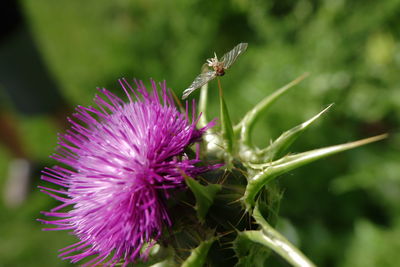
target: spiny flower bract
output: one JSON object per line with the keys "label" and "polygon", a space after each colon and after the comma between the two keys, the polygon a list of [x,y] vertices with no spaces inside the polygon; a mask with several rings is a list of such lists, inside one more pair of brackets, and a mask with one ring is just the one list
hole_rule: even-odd
{"label": "spiny flower bract", "polygon": [[[58,226],[47,230],[70,230],[81,240],[62,250],[61,257],[77,262],[87,257],[92,256],[85,266],[103,264],[113,266],[122,260],[125,265],[140,259],[146,259],[149,249],[161,236],[164,227],[169,227],[172,223],[166,208],[166,200],[170,197],[171,189],[184,188],[184,175],[193,177],[211,168],[195,166],[201,161],[197,157],[191,160],[184,152],[186,148],[200,139],[205,129],[196,129],[197,117],[189,118],[188,105],[185,113],[180,113],[177,109],[164,81],[161,85],[161,96],[159,95],[155,81],[151,81],[153,90],[149,93],[142,82],[135,81],[137,87],[135,91],[124,78],[120,83],[129,99],[129,103],[124,103],[120,98],[105,89],[100,89],[101,96],[97,95],[94,100],[98,107],[78,107],[74,116],[78,121],[70,119],[71,129],[59,137],[59,152],[51,157],[69,167],[56,166],[45,170],[42,179],[65,188],[60,190],[41,186],[42,191],[63,203],[49,212],[43,212],[46,216],[57,217],[57,220],[39,220],[44,223]],[[195,114],[194,102],[192,114]],[[71,207],[67,212],[65,207]]]}

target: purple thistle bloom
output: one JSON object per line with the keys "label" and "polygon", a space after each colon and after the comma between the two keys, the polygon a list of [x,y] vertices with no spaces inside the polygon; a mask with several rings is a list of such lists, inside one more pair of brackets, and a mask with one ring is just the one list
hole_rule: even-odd
{"label": "purple thistle bloom", "polygon": [[[185,188],[184,175],[193,177],[212,168],[195,166],[200,162],[199,158],[189,159],[184,152],[185,148],[200,140],[206,128],[196,129],[197,117],[189,119],[187,103],[185,115],[177,110],[170,93],[166,88],[165,82],[161,84],[162,96],[158,94],[155,82],[152,81],[153,92],[149,93],[142,82],[135,81],[138,88],[134,91],[125,79],[120,82],[130,101],[126,103],[106,89],[99,90],[107,101],[97,95],[94,100],[98,107],[78,107],[75,116],[81,123],[68,119],[72,125],[66,134],[60,136],[58,154],[51,156],[72,169],[57,166],[45,169],[42,179],[65,188],[60,190],[42,187],[42,191],[63,203],[49,212],[43,212],[46,216],[57,217],[57,220],[39,220],[46,224],[51,224],[58,227],[43,230],[72,230],[80,241],[62,250],[61,257],[75,263],[89,256],[96,255],[83,266],[95,266],[101,264],[113,266],[122,259],[125,265],[138,259],[146,260],[149,248],[161,237],[163,228],[171,226],[171,220],[168,214],[165,201],[170,195],[170,189]],[[64,211],[67,206],[71,206],[70,211]],[[194,102],[192,114],[195,114]]]}

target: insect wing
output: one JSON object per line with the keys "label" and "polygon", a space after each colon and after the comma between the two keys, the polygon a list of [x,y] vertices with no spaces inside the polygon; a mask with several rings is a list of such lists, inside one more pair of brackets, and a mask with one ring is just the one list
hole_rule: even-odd
{"label": "insect wing", "polygon": [[185,90],[183,93],[182,99],[186,99],[193,91],[200,87],[201,87],[216,77],[216,72],[214,71],[208,71],[197,76],[190,86],[186,89]]}
{"label": "insect wing", "polygon": [[236,60],[238,56],[244,52],[247,48],[248,44],[246,43],[241,43],[236,46],[230,51],[223,55],[222,59],[221,57],[221,62],[223,62],[224,66],[225,69],[229,68]]}

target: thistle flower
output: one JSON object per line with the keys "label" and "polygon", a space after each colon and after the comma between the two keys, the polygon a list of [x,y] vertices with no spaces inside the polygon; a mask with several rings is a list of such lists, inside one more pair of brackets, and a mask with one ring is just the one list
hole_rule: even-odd
{"label": "thistle flower", "polygon": [[[260,115],[282,96],[308,75],[304,74],[263,99],[256,105],[235,125],[231,118],[223,96],[221,84],[219,80],[220,129],[207,130],[214,124],[207,122],[207,82],[232,64],[237,56],[246,49],[247,44],[242,43],[226,54],[227,61],[222,59],[213,71],[199,75],[186,91],[187,95],[201,85],[199,109],[203,115],[199,124],[204,128],[196,129],[197,119],[193,108],[191,121],[187,105],[185,114],[179,113],[165,84],[161,84],[162,96],[158,95],[156,85],[152,81],[153,91],[149,94],[141,82],[136,82],[138,89],[133,90],[124,79],[121,84],[129,99],[129,104],[104,89],[100,92],[109,100],[96,96],[95,101],[99,108],[78,107],[75,117],[87,126],[71,120],[72,129],[60,138],[60,152],[52,157],[71,168],[55,167],[45,170],[43,179],[68,189],[58,190],[42,187],[43,191],[63,203],[49,212],[43,212],[48,216],[57,217],[57,220],[41,222],[58,226],[49,230],[71,230],[81,241],[64,249],[61,256],[74,262],[90,257],[85,266],[107,265],[114,266],[122,260],[124,266],[131,262],[148,259],[147,264],[162,263],[162,265],[201,266],[205,264],[229,266],[246,266],[265,265],[272,250],[294,266],[309,267],[316,266],[304,254],[274,228],[282,195],[275,178],[283,174],[322,158],[386,138],[385,134],[348,143],[315,149],[299,153],[288,153],[289,148],[301,134],[328,111],[332,104],[304,122],[284,132],[266,147],[258,148],[252,142],[254,126]],[[187,147],[200,140],[205,131],[202,156],[213,159],[222,164],[202,167],[196,166],[200,161],[198,153],[192,160],[185,153]],[[176,198],[178,203],[185,203],[185,207],[176,205],[170,210],[170,202],[166,202],[173,190],[185,188],[189,190]],[[189,178],[222,165],[223,161],[225,170],[205,175],[201,181]],[[158,241],[159,246],[168,245],[167,253],[150,253],[149,249]],[[164,228],[169,228],[168,235],[163,234]],[[68,205],[73,208],[66,211]]]}
{"label": "thistle flower", "polygon": [[[119,81],[130,101],[126,103],[106,89],[99,89],[103,97],[97,95],[94,100],[98,107],[78,107],[74,116],[79,122],[69,119],[72,128],[59,138],[59,152],[51,157],[69,167],[56,166],[45,170],[42,179],[66,189],[59,190],[40,186],[42,191],[63,203],[49,212],[42,212],[47,216],[54,217],[58,220],[39,220],[44,223],[57,226],[46,230],[70,230],[81,240],[62,250],[61,257],[77,262],[87,257],[93,256],[84,266],[104,264],[113,266],[122,259],[124,266],[139,259],[146,259],[149,249],[161,237],[164,227],[169,227],[172,223],[166,207],[166,201],[170,196],[171,190],[185,187],[184,176],[193,177],[212,168],[195,166],[200,162],[198,156],[192,160],[184,153],[187,147],[200,140],[203,133],[212,123],[201,129],[196,129],[197,118],[193,115],[189,120],[188,104],[184,115],[178,111],[164,81],[161,85],[161,97],[158,93],[156,83],[151,80],[153,91],[149,93],[142,82],[135,81],[138,89],[134,90],[126,80]],[[192,114],[195,114],[194,101]],[[66,207],[73,207],[66,211]]]}

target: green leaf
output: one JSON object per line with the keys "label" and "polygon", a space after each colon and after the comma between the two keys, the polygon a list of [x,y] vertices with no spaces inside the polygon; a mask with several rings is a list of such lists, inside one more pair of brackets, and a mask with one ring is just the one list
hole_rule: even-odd
{"label": "green leaf", "polygon": [[387,137],[387,134],[381,135],[357,141],[333,146],[317,149],[293,155],[286,156],[278,160],[261,164],[247,164],[251,168],[257,170],[256,174],[249,178],[244,195],[242,199],[248,211],[255,205],[255,198],[258,193],[269,181],[282,174],[322,158],[347,150],[373,142],[381,140]]}
{"label": "green leaf", "polygon": [[247,231],[243,233],[247,238],[253,242],[263,245],[271,249],[282,257],[287,261],[294,266],[299,267],[311,267],[315,266],[307,257],[292,244],[282,235],[272,227],[268,223],[264,218],[258,208],[257,204],[253,213],[253,217],[262,229],[258,231]]}
{"label": "green leaf", "polygon": [[202,267],[205,263],[208,252],[212,245],[215,240],[217,240],[213,237],[209,239],[201,242],[200,245],[193,249],[191,253],[187,259],[183,262],[182,267]]}
{"label": "green leaf", "polygon": [[232,124],[227,107],[224,100],[223,96],[221,92],[222,91],[220,88],[220,110],[221,128],[223,143],[223,147],[224,145],[225,149],[229,156],[232,156],[233,150],[234,138],[234,134]]}
{"label": "green leaf", "polygon": [[195,209],[197,213],[197,216],[202,224],[205,220],[205,218],[210,207],[213,204],[216,194],[221,190],[222,186],[218,184],[210,184],[206,186],[201,185],[200,183],[190,177],[186,177],[185,180],[186,183],[193,193],[195,197],[196,201]]}
{"label": "green leaf", "polygon": [[263,159],[261,161],[270,161],[274,159],[280,155],[288,149],[292,144],[304,131],[334,104],[329,105],[329,106],[313,117],[305,122],[285,132],[270,145],[266,149],[262,150],[258,153],[258,157]]}
{"label": "green leaf", "polygon": [[252,146],[251,139],[252,130],[256,121],[262,112],[263,112],[269,107],[281,96],[291,88],[296,85],[308,76],[310,74],[305,73],[294,80],[288,84],[279,89],[271,95],[265,98],[260,102],[251,110],[247,113],[239,124],[235,126],[234,132],[237,134],[240,132],[241,138],[241,142],[245,145],[250,147]]}

